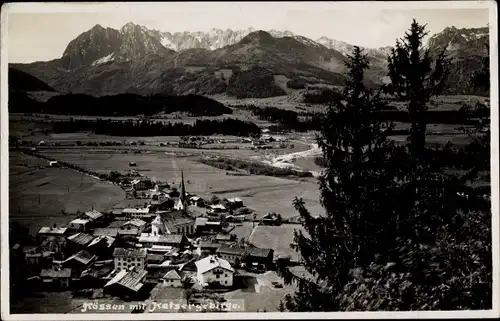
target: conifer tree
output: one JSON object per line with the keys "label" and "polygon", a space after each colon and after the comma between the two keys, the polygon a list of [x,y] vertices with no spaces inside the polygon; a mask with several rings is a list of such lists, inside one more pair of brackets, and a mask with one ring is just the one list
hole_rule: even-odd
{"label": "conifer tree", "polygon": [[[363,267],[369,265],[387,246],[388,224],[379,224],[392,215],[387,198],[395,184],[393,170],[387,165],[394,147],[384,131],[392,129],[377,121],[373,114],[384,108],[384,103],[363,84],[365,70],[369,67],[368,60],[359,47],[355,47],[353,54],[345,61],[348,72],[342,99],[331,104],[317,140],[326,161],[326,167],[319,181],[321,201],[327,215],[316,217],[309,212],[301,199],[295,199],[294,205],[299,213],[308,235],[295,233],[294,248],[299,252],[306,270],[313,275],[313,280],[297,279],[299,290],[293,295],[286,298],[286,308],[290,311],[333,311],[341,309],[337,297],[345,284],[350,270],[355,266]],[[286,281],[290,281],[293,277],[284,271]]]}
{"label": "conifer tree", "polygon": [[401,40],[397,40],[396,45],[388,59],[389,76],[391,80],[391,84],[389,87],[400,99],[408,101],[408,110],[411,121],[411,126],[409,139],[411,142],[412,153],[415,160],[422,156],[423,151],[425,147],[426,125],[425,113],[427,109],[426,105],[431,97],[436,95],[441,92],[444,86],[449,70],[448,66],[449,62],[445,55],[446,48],[438,54],[434,62],[428,48],[423,50],[423,40],[429,34],[425,30],[425,25],[421,25],[414,19],[410,28]]}

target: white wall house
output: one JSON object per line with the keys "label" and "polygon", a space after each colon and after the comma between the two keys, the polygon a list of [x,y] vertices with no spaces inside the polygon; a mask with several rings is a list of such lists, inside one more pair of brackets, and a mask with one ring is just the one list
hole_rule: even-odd
{"label": "white wall house", "polygon": [[182,287],[182,278],[176,270],[171,270],[165,274],[162,279],[163,279],[163,285],[169,287]]}
{"label": "white wall house", "polygon": [[127,270],[134,268],[135,271],[141,271],[147,268],[147,264],[146,260],[147,252],[145,249],[132,249],[116,248],[113,253],[114,261],[114,268],[118,271],[126,269]]}
{"label": "white wall house", "polygon": [[197,280],[202,286],[206,286],[212,282],[218,282],[221,286],[225,287],[229,287],[233,285],[234,270],[228,261],[216,256],[212,255],[200,260],[195,263],[197,270]]}

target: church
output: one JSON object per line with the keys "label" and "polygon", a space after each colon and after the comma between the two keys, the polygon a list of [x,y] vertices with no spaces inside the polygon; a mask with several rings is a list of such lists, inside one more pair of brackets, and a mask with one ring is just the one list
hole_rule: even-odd
{"label": "church", "polygon": [[186,192],[183,172],[181,172],[181,182],[180,186],[179,197],[174,206],[174,210],[172,211],[158,213],[154,220],[152,222],[152,234],[156,235],[167,234],[175,234],[192,235],[196,233],[195,224],[195,219],[189,214],[189,204]]}

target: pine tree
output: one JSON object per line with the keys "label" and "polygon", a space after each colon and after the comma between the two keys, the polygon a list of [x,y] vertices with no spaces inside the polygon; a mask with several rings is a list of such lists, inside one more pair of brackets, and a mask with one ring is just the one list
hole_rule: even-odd
{"label": "pine tree", "polygon": [[397,40],[396,45],[388,59],[389,76],[392,84],[388,87],[397,95],[400,100],[408,101],[408,110],[411,121],[411,126],[409,139],[411,142],[412,153],[415,160],[422,156],[423,151],[425,147],[426,125],[425,113],[427,109],[426,105],[429,101],[431,97],[436,95],[442,91],[449,71],[449,62],[445,55],[446,48],[437,55],[434,62],[428,49],[423,49],[423,39],[429,34],[425,30],[426,25],[421,25],[414,19],[410,28],[405,34],[404,38]]}
{"label": "pine tree", "polygon": [[[295,234],[293,247],[300,253],[306,270],[314,276],[314,280],[296,279],[299,290],[292,296],[285,298],[286,309],[290,311],[333,311],[342,309],[336,296],[341,293],[351,269],[355,267],[365,267],[384,251],[387,246],[390,224],[381,224],[391,213],[387,198],[395,184],[393,171],[388,163],[394,148],[384,131],[393,129],[377,121],[373,114],[384,108],[384,103],[363,84],[365,70],[369,67],[368,60],[359,47],[355,47],[353,54],[348,57],[346,64],[348,72],[342,101],[337,99],[329,108],[326,119],[317,140],[326,161],[326,168],[319,180],[321,195],[321,202],[326,212],[325,216],[313,217],[301,199],[295,199],[294,205],[299,213],[308,236],[299,232]],[[286,283],[291,281],[291,275],[282,268]]]}

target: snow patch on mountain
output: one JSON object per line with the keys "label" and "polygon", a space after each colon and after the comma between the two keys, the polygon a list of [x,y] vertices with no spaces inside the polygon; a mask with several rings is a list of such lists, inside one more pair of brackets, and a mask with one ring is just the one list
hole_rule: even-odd
{"label": "snow patch on mountain", "polygon": [[114,54],[112,53],[93,62],[92,65],[93,66],[101,64],[115,60],[114,59]]}

